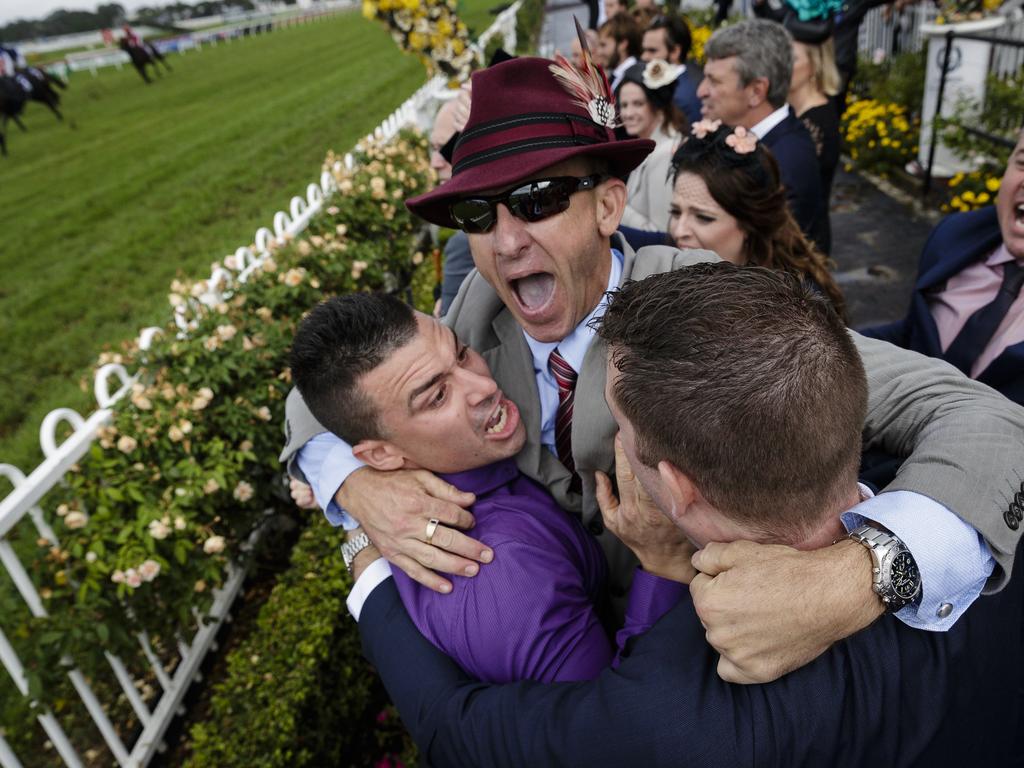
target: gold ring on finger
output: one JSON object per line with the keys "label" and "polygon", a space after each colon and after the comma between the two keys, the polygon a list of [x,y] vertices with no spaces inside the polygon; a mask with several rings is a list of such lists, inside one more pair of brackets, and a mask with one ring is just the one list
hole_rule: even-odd
{"label": "gold ring on finger", "polygon": [[432,539],[440,523],[439,519],[435,518],[431,518],[428,522],[426,528],[426,543],[430,544],[432,543]]}

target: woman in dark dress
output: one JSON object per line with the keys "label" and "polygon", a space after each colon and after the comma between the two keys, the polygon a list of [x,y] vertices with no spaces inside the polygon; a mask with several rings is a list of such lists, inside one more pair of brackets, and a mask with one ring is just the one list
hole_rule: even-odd
{"label": "woman in dark dress", "polygon": [[[831,37],[819,42],[801,40],[797,30],[793,43],[793,71],[788,100],[796,116],[802,120],[812,137],[819,163],[822,189],[826,205],[830,199],[832,185],[839,158],[840,146],[839,116],[830,97],[839,92],[840,80],[835,62],[833,41]],[[825,241],[820,244],[826,254],[831,252],[831,231],[826,217]]]}

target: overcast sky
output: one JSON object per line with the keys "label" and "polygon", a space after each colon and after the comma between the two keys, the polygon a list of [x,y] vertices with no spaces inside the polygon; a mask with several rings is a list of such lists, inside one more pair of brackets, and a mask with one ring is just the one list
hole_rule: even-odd
{"label": "overcast sky", "polygon": [[[84,10],[95,11],[96,7],[106,0],[0,0],[0,24],[5,24],[20,18],[27,19],[42,19],[55,9],[62,8],[69,10]],[[166,4],[161,0],[109,0],[113,2],[118,2],[130,12],[143,5],[161,5]]]}

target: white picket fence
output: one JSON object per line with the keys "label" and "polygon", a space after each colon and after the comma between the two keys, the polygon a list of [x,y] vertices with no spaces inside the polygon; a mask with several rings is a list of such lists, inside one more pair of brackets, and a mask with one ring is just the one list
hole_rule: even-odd
{"label": "white picket fence", "polygon": [[[129,391],[137,378],[119,364],[107,363],[95,372],[94,389],[98,409],[86,418],[70,408],[56,408],[43,419],[39,438],[45,461],[27,476],[11,464],[0,464],[0,471],[15,487],[0,503],[0,560],[33,616],[46,616],[40,595],[6,536],[27,514],[39,536],[57,547],[60,543],[39,504],[89,449],[99,428],[112,419],[112,407]],[[206,654],[215,644],[215,637],[241,587],[245,575],[242,569],[231,567],[223,587],[217,592],[209,617],[191,639],[178,641],[176,659],[158,658],[144,633],[138,639],[162,692],[151,710],[138,692],[137,681],[116,656],[105,654],[115,677],[143,728],[132,745],[125,744],[83,674],[71,667],[68,677],[119,766],[141,768],[162,748],[162,739],[174,715],[181,714],[181,703]],[[244,282],[268,254],[271,246],[299,234],[337,188],[332,173],[324,171],[318,182],[308,184],[305,197],[293,196],[287,210],[275,213],[271,226],[257,229],[253,246],[238,247],[231,262],[234,269],[218,266],[207,281],[207,291],[196,300],[214,306],[233,285]],[[438,76],[420,88],[366,137],[387,143],[403,128],[413,125],[426,126],[432,118],[434,102],[445,97],[446,82]],[[54,748],[68,768],[80,768],[84,763],[53,713],[41,710],[36,717]],[[481,59],[487,42],[495,35],[503,35],[506,49],[516,50],[515,14],[521,4],[519,0],[502,13],[475,44]],[[22,695],[28,695],[28,681],[25,671],[2,627],[4,617],[0,615],[0,660]],[[0,767],[7,768],[23,767],[0,728]],[[139,348],[146,351],[160,328],[150,327],[140,331]],[[173,315],[180,334],[191,332],[182,306]],[[59,443],[57,429],[71,426],[71,435]],[[341,160],[350,169],[355,161],[350,153]]]}

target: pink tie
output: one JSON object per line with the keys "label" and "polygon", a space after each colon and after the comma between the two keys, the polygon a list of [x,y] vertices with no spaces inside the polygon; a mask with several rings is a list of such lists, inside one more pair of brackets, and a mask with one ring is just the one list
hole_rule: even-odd
{"label": "pink tie", "polygon": [[549,367],[558,385],[559,404],[556,412],[555,429],[555,443],[558,457],[566,468],[575,474],[575,466],[572,453],[572,439],[571,435],[575,384],[577,379],[577,372],[565,361],[556,348],[549,356]]}

